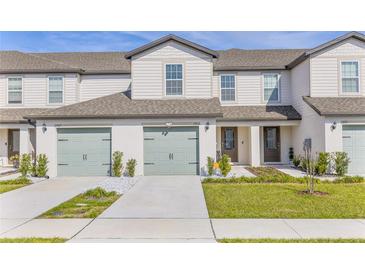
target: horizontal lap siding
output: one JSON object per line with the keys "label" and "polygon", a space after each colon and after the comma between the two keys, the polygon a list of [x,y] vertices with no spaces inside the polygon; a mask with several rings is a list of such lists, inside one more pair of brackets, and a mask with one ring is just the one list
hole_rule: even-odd
{"label": "horizontal lap siding", "polygon": [[80,101],[90,100],[95,98],[119,92],[124,92],[130,89],[131,79],[130,75],[125,75],[120,74],[120,75],[81,75],[80,94]]}

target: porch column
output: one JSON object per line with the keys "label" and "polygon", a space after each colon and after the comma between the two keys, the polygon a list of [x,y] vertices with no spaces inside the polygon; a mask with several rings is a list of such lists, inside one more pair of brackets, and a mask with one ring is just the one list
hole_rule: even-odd
{"label": "porch column", "polygon": [[20,129],[19,140],[19,154],[21,155],[27,153],[29,153],[29,133],[28,128],[22,128]]}
{"label": "porch column", "polygon": [[258,126],[251,126],[250,129],[250,162],[251,166],[260,166],[260,127]]}

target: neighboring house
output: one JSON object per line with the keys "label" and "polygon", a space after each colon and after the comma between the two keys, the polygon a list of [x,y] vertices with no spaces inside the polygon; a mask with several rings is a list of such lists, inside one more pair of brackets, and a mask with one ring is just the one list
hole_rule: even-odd
{"label": "neighboring house", "polygon": [[0,51],[0,159],[3,165],[7,165],[9,156],[20,153],[45,153],[49,159],[49,176],[88,175],[109,175],[111,168],[111,156],[114,151],[123,151],[124,162],[131,158],[137,159],[137,175],[200,174],[205,173],[208,156],[215,157],[225,153],[231,157],[232,162],[256,166],[263,164],[288,164],[290,149],[296,154],[302,154],[304,140],[310,140],[314,153],[324,151],[346,151],[351,159],[349,173],[354,174],[365,174],[365,36],[359,33],[352,32],[312,49],[248,50],[235,49],[215,51],[173,35],[169,35],[127,53],[116,52],[94,53],[23,53],[15,51]]}

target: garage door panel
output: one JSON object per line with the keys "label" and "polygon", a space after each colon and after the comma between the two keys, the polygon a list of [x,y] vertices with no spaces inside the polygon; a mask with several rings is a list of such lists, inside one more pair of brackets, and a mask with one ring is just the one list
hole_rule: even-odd
{"label": "garage door panel", "polygon": [[365,125],[343,125],[343,151],[347,153],[350,159],[349,170],[347,171],[351,174],[365,174]]}

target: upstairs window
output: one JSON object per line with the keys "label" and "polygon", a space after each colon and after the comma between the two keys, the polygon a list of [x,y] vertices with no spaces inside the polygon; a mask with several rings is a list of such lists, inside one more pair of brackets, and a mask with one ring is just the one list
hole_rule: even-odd
{"label": "upstairs window", "polygon": [[22,77],[9,77],[8,80],[8,104],[22,104]]}
{"label": "upstairs window", "polygon": [[279,86],[280,86],[279,82],[280,76],[279,78],[279,74],[264,74],[263,87],[264,85],[264,101],[269,102],[279,102],[280,100],[280,91]]}
{"label": "upstairs window", "polygon": [[235,88],[236,90],[235,83],[235,75],[221,75],[221,82],[220,80],[221,86],[221,101],[235,101]]}
{"label": "upstairs window", "polygon": [[345,93],[358,93],[359,91],[359,62],[357,61],[343,61],[345,62],[341,62],[341,72],[342,92]]}
{"label": "upstairs window", "polygon": [[183,93],[183,65],[181,64],[167,64],[166,67],[166,95],[175,96],[182,95]]}
{"label": "upstairs window", "polygon": [[51,104],[62,104],[63,102],[63,94],[64,90],[63,77],[61,76],[49,76],[48,79],[49,89],[49,93],[48,102]]}

